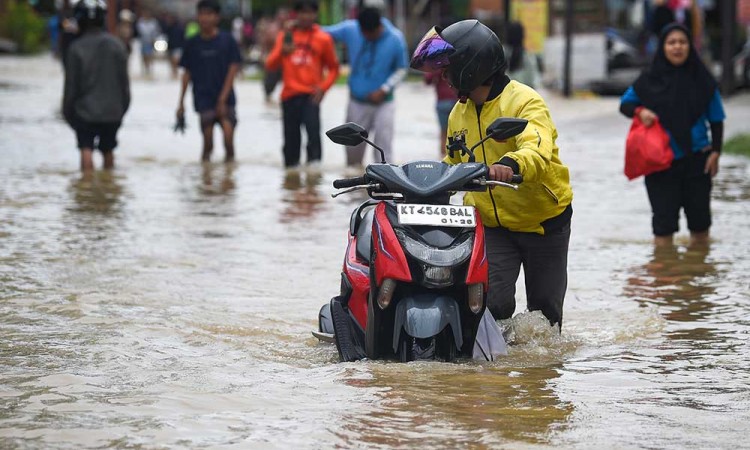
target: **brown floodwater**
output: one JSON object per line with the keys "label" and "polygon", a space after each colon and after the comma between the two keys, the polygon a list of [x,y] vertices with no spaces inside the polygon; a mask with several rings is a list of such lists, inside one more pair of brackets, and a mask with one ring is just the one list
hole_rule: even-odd
{"label": "brown floodwater", "polygon": [[[516,340],[508,356],[495,362],[419,363],[372,362],[338,363],[335,348],[312,337],[319,307],[337,292],[349,214],[362,196],[330,198],[332,180],[343,175],[343,149],[326,142],[322,170],[285,172],[280,163],[280,127],[278,105],[264,106],[258,82],[239,82],[238,163],[197,164],[200,140],[195,119],[184,137],[170,132],[179,87],[161,72],[157,80],[133,79],[133,104],[119,137],[117,170],[81,177],[72,133],[59,118],[61,71],[50,58],[0,58],[0,448],[671,448],[747,448],[750,416],[750,212],[750,164],[744,159],[725,155],[715,184],[713,242],[706,248],[688,247],[684,219],[674,248],[655,252],[650,241],[650,208],[641,182],[628,183],[622,173],[622,143],[629,124],[617,114],[617,99],[561,99],[549,93],[551,112],[559,128],[562,159],[570,165],[575,194],[564,331],[556,336],[538,314],[525,312],[523,281],[519,283],[518,315],[510,321]],[[397,94],[396,154],[400,161],[433,157],[438,153],[431,90],[418,84],[406,84]],[[323,125],[326,129],[343,122],[347,90],[337,86],[323,102]],[[750,100],[746,95],[727,101],[729,134],[747,128]]]}

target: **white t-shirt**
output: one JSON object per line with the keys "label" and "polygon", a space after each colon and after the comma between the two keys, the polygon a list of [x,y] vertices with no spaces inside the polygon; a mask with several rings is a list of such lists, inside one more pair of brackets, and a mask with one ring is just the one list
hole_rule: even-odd
{"label": "white t-shirt", "polygon": [[160,27],[158,21],[154,18],[139,18],[136,24],[137,32],[138,30],[139,37],[142,43],[148,43],[153,44],[161,33]]}

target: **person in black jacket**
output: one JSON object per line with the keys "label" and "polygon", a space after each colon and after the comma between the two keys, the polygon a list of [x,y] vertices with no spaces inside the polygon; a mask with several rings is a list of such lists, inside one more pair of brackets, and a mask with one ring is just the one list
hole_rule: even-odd
{"label": "person in black jacket", "polygon": [[66,120],[76,132],[81,158],[81,169],[84,173],[94,170],[93,151],[97,147],[103,154],[105,170],[114,168],[114,156],[113,151],[117,145],[116,136],[123,117],[129,106],[130,96],[126,48],[121,41],[103,30],[106,13],[106,3],[102,0],[81,0],[74,6],[74,13],[83,34],[71,44],[65,62],[65,85],[62,112]]}

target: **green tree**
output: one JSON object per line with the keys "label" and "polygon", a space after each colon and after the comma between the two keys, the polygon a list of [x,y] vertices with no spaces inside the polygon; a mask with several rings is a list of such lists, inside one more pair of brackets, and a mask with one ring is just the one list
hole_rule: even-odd
{"label": "green tree", "polygon": [[27,1],[19,0],[9,2],[7,13],[0,19],[0,34],[10,39],[17,44],[20,52],[27,53],[38,51],[44,38],[45,28],[45,23],[43,19],[39,17]]}

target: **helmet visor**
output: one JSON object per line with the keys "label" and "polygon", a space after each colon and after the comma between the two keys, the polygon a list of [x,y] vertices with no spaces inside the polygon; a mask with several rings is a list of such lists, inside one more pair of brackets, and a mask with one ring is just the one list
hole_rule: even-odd
{"label": "helmet visor", "polygon": [[449,65],[449,58],[455,51],[454,47],[442,38],[435,27],[434,27],[426,33],[417,46],[412,56],[410,66],[414,69],[427,72],[431,72],[439,70]]}

